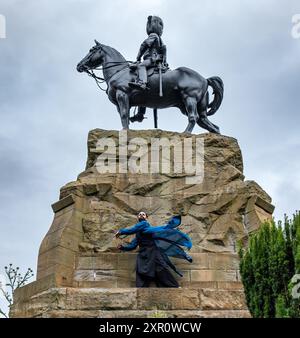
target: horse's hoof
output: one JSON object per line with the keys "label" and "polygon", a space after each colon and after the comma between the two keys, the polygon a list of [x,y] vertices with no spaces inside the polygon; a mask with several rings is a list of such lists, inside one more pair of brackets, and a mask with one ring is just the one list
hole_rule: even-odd
{"label": "horse's hoof", "polygon": [[143,116],[145,115],[136,115],[132,117],[130,117],[130,122],[134,123],[135,122],[142,122],[145,117]]}

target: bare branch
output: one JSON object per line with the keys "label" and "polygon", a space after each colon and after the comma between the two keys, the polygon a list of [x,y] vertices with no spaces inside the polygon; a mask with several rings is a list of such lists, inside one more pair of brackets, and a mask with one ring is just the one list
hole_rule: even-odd
{"label": "bare branch", "polygon": [[1,310],[1,307],[0,310],[0,314],[4,316],[6,318],[8,318],[7,314],[5,312]]}
{"label": "bare branch", "polygon": [[[8,307],[11,307],[13,303],[13,298],[15,290],[25,285],[28,280],[34,276],[33,270],[29,268],[28,268],[23,277],[19,271],[19,267],[13,268],[13,264],[9,264],[9,266],[5,266],[5,273],[7,277],[8,282],[5,284],[10,288],[10,292],[5,291],[4,288],[0,287],[0,291],[3,295],[8,304]],[[0,315],[2,315],[7,318],[8,318],[7,314],[1,309],[0,310]]]}

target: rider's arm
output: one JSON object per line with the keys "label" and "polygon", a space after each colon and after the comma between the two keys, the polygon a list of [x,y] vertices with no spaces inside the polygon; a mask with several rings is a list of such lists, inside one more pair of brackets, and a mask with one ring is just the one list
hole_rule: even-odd
{"label": "rider's arm", "polygon": [[146,42],[145,44],[146,39],[141,45],[136,59],[138,60],[136,61],[140,61],[142,56],[143,56],[146,51],[148,48]]}
{"label": "rider's arm", "polygon": [[151,47],[154,42],[158,39],[158,35],[154,33],[151,33],[148,37],[148,38],[144,40],[140,47],[140,49],[137,56],[137,61],[140,61],[142,56],[143,56],[147,49]]}

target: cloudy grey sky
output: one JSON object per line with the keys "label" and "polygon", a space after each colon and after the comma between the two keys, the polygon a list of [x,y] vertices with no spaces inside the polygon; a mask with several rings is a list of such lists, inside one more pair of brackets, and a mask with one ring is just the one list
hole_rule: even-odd
{"label": "cloudy grey sky", "polygon": [[[72,180],[84,169],[86,158],[86,142],[88,131],[97,127],[105,129],[120,129],[119,114],[103,92],[99,92],[93,81],[85,75],[76,72],[75,67],[93,44],[94,38],[117,49],[129,60],[134,59],[140,44],[145,37],[145,25],[147,16],[152,14],[162,16],[165,26],[163,39],[168,49],[168,61],[171,68],[186,66],[196,70],[205,77],[217,75],[223,79],[225,86],[225,96],[222,106],[211,120],[221,127],[222,134],[237,138],[243,153],[246,179],[254,179],[270,194],[276,207],[275,218],[282,218],[284,213],[291,215],[299,207],[300,185],[299,133],[300,79],[300,40],[292,37],[292,16],[300,11],[300,0],[217,0],[116,0],[112,1],[96,0],[1,0],[0,11],[7,19],[6,39],[0,39],[0,157],[1,161],[0,220],[0,268],[10,262],[35,269],[39,244],[50,226],[53,216],[50,205],[57,200],[60,187]],[[178,110],[159,111],[159,127],[168,130],[183,131],[187,121]],[[139,129],[152,128],[153,121],[150,117]],[[205,132],[197,127],[193,132],[200,133]]]}

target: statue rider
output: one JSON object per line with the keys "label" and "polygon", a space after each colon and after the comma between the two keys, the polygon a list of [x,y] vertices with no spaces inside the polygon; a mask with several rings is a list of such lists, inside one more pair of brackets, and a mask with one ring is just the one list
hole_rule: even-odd
{"label": "statue rider", "polygon": [[[166,58],[166,47],[163,43],[161,36],[163,32],[163,23],[162,19],[157,16],[149,16],[146,27],[148,38],[144,40],[140,47],[137,57],[137,63],[133,65],[133,68],[137,66],[138,76],[135,82],[129,82],[129,85],[132,87],[144,90],[147,88],[147,69],[149,68],[158,66],[159,64],[164,67],[167,67]],[[140,61],[143,56],[143,62]]]}

